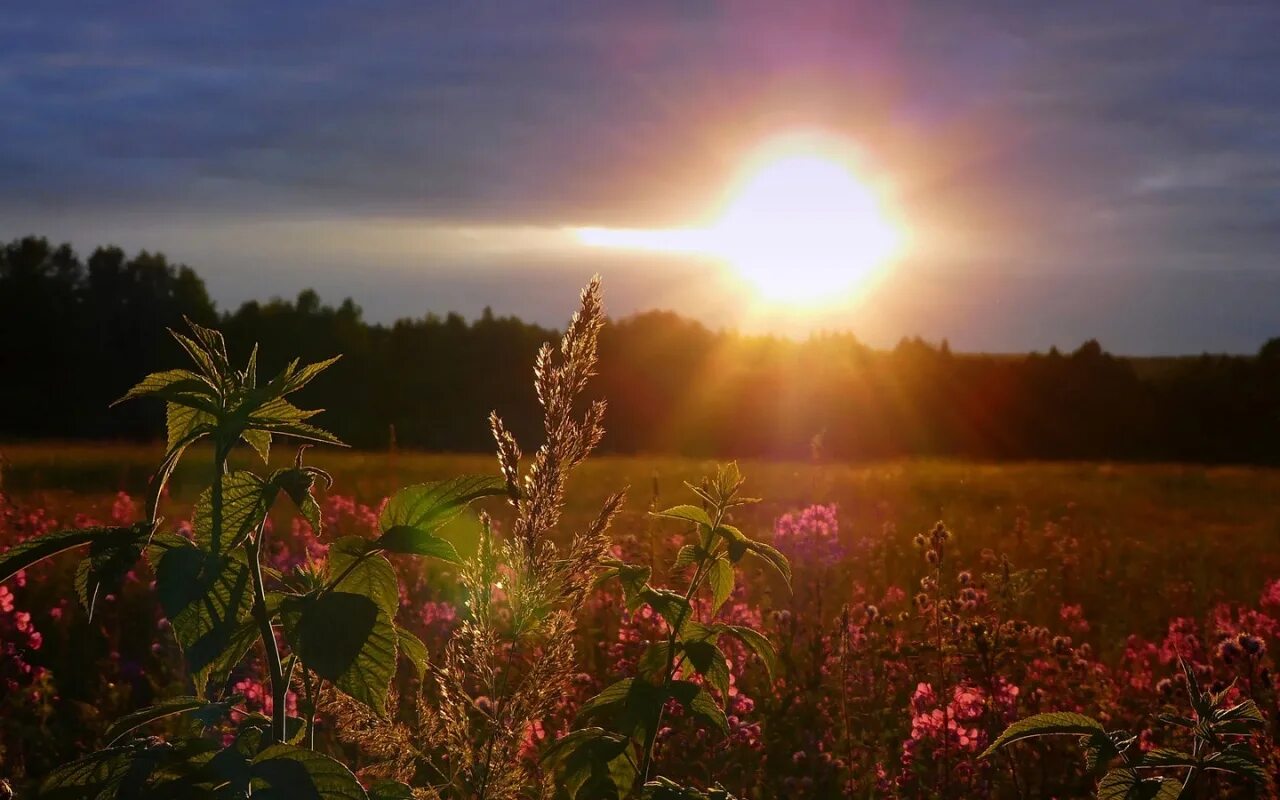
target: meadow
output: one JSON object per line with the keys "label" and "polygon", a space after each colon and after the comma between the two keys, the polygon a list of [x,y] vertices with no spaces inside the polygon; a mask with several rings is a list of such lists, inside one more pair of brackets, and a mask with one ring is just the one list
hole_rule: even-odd
{"label": "meadow", "polygon": [[[744,492],[762,501],[733,510],[736,528],[774,543],[791,561],[791,590],[764,568],[746,564],[724,613],[764,631],[778,651],[779,667],[770,678],[748,653],[726,647],[733,670],[727,736],[673,719],[657,740],[664,775],[693,786],[721,785],[738,797],[1072,797],[1090,794],[1094,780],[1068,745],[1016,744],[1008,760],[978,757],[1002,727],[1035,711],[1077,711],[1132,732],[1144,749],[1173,744],[1152,713],[1187,704],[1174,690],[1182,658],[1199,670],[1202,682],[1249,693],[1274,721],[1277,710],[1268,670],[1280,628],[1280,471],[1270,469],[1076,462],[990,463],[910,460],[865,464],[743,461]],[[0,631],[8,650],[0,738],[3,773],[18,786],[97,745],[111,721],[163,696],[188,694],[180,654],[149,597],[147,569],[141,566],[90,623],[75,601],[71,556],[35,568],[0,598]],[[141,496],[164,447],[120,444],[18,444],[4,446],[0,543],[91,519],[133,523],[142,515]],[[327,531],[319,541],[289,513],[273,513],[273,565],[282,571],[323,553],[337,535],[370,535],[384,500],[401,486],[497,470],[492,456],[353,451],[320,447],[308,459],[334,476],[333,490],[316,489]],[[689,501],[686,485],[715,470],[715,463],[689,459],[597,456],[586,460],[570,479],[560,531],[583,530],[612,491],[630,489],[610,531],[614,552],[665,577],[684,539],[679,528],[649,512]],[[615,586],[601,584],[581,608],[573,689],[528,733],[524,758],[538,770],[539,750],[565,731],[584,700],[635,668],[646,643],[662,636],[650,608],[627,611]],[[466,598],[447,565],[396,562],[404,588],[398,619],[421,635],[435,662],[466,611]],[[195,448],[172,476],[164,513],[183,521],[210,477],[211,452]],[[385,773],[389,753],[340,735],[320,714],[319,737],[367,780]],[[247,712],[270,710],[270,695],[250,663],[232,677]],[[1195,796],[1259,796],[1261,784],[1210,776]],[[944,565],[929,563],[915,540],[942,520],[950,533]],[[467,514],[443,529],[464,556],[476,550],[477,519]],[[946,593],[962,621],[940,636],[928,613]],[[1243,655],[1236,643],[1244,635],[1263,641],[1263,653]],[[1271,781],[1276,757],[1269,744],[1258,749]],[[396,685],[411,694],[414,676],[401,669]],[[293,456],[280,446],[271,459],[283,467]],[[479,502],[501,520],[502,501]],[[416,786],[412,768],[397,775]]]}

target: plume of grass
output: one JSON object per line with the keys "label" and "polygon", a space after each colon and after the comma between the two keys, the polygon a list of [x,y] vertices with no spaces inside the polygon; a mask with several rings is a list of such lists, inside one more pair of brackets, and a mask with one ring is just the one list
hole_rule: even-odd
{"label": "plume of grass", "polygon": [[[461,566],[460,578],[466,591],[468,615],[446,646],[442,662],[433,669],[428,702],[420,702],[413,727],[386,721],[369,714],[357,720],[339,708],[344,738],[361,746],[386,774],[440,796],[500,800],[524,796],[539,783],[519,754],[533,723],[546,719],[567,690],[573,673],[575,621],[610,543],[606,531],[625,499],[621,491],[608,497],[593,522],[561,548],[552,539],[561,519],[569,474],[594,450],[603,435],[604,401],[595,401],[580,410],[581,398],[596,367],[598,335],[604,323],[600,281],[595,277],[582,292],[580,306],[568,324],[558,348],[546,343],[536,354],[534,386],[543,414],[545,439],[525,465],[520,445],[496,412],[490,415],[500,472],[506,483],[512,514],[507,537],[499,539],[493,521],[483,515],[478,551]],[[439,776],[441,783],[424,785],[423,774]]]}

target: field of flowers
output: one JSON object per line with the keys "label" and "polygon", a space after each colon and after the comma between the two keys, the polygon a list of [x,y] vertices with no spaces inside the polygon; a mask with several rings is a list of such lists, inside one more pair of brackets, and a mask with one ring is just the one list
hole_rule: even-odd
{"label": "field of flowers", "polygon": [[[725,606],[726,621],[764,630],[779,653],[772,675],[737,641],[722,643],[731,663],[727,695],[728,735],[691,723],[673,706],[657,736],[657,756],[667,777],[695,785],[721,784],[738,797],[1083,797],[1096,785],[1071,740],[1039,739],[978,758],[995,736],[1016,719],[1044,711],[1076,711],[1133,734],[1140,749],[1186,745],[1158,716],[1189,714],[1178,659],[1185,661],[1205,688],[1255,700],[1273,726],[1252,743],[1273,781],[1280,772],[1273,654],[1280,645],[1280,473],[1172,466],[903,463],[863,466],[745,463],[746,491],[764,501],[736,510],[733,524],[785,552],[792,566],[791,588],[757,564],[741,572]],[[0,775],[17,787],[98,746],[111,721],[161,698],[191,693],[181,654],[153,597],[153,578],[145,562],[128,574],[122,590],[103,597],[91,623],[75,598],[74,556],[33,567],[0,588]],[[137,522],[143,513],[139,495],[156,452],[148,447],[5,447],[4,489],[0,497],[0,550],[58,527]],[[317,452],[313,461],[333,473],[339,490],[321,495],[324,537],[299,516],[272,512],[268,561],[279,572],[326,558],[329,542],[346,535],[377,536],[379,507],[393,487],[462,472],[493,471],[488,458]],[[664,576],[691,532],[647,512],[685,501],[683,482],[707,471],[708,464],[680,460],[601,458],[587,462],[571,482],[563,527],[570,530],[591,516],[605,494],[629,484],[631,497],[611,530],[615,554]],[[663,620],[646,604],[628,613],[616,581],[598,585],[580,610],[573,689],[525,733],[524,757],[536,773],[541,752],[568,729],[579,705],[621,676],[632,674],[648,643],[663,638]],[[447,563],[397,561],[402,587],[397,623],[418,635],[436,661],[468,610],[458,580]],[[391,753],[372,752],[324,720],[317,725],[323,745],[371,778]],[[271,710],[260,664],[252,657],[232,675],[232,689],[245,697],[236,714]],[[1200,782],[1198,796],[1266,796],[1274,789],[1215,772]],[[168,509],[190,508],[196,498],[183,493],[201,477],[195,467],[175,475]],[[475,547],[477,522],[464,515],[445,531],[463,553]],[[395,680],[400,697],[412,696],[420,677],[402,666]]]}

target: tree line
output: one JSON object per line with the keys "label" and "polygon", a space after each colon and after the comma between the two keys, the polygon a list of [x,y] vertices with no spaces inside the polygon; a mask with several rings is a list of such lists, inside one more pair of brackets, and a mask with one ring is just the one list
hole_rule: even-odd
{"label": "tree line", "polygon": [[[1068,458],[1280,463],[1280,338],[1269,341],[1253,356],[1197,356],[1173,359],[1130,359],[1109,354],[1094,340],[1069,353],[1054,351],[1017,356],[960,354],[914,337],[889,350],[872,349],[845,332],[799,340],[716,331],[670,312],[653,311],[610,322],[601,336],[598,393],[609,401],[605,450],[729,457],[860,459],[912,456],[983,458]],[[366,322],[351,299],[332,307],[308,289],[292,299],[245,303],[233,311],[218,311],[198,273],[159,254],[101,247],[84,260],[68,245],[28,236],[0,247],[0,438],[145,438],[155,430],[157,407],[107,407],[143,375],[181,363],[181,355],[163,328],[182,326],[184,317],[223,329],[234,356],[244,358],[255,341],[261,344],[260,372],[279,370],[283,353],[309,362],[342,352],[342,360],[308,387],[308,403],[329,409],[324,424],[352,445],[373,448],[396,446],[460,452],[492,450],[485,413],[497,408],[520,438],[535,439],[539,417],[529,378],[535,349],[555,331],[488,311],[476,320],[431,314],[386,325]]]}

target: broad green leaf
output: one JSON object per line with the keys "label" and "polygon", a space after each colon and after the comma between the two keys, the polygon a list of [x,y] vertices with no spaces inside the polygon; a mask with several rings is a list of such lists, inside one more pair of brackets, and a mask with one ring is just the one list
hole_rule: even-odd
{"label": "broad green leaf", "polygon": [[638,565],[619,563],[614,569],[621,585],[626,606],[629,611],[634,611],[644,602],[643,593],[647,587],[647,583],[653,571],[646,565]]}
{"label": "broad green leaf", "polygon": [[665,680],[668,667],[670,663],[671,647],[669,641],[664,639],[652,642],[648,645],[637,662],[636,671],[639,676],[655,682],[660,682]]}
{"label": "broad green leaf", "polygon": [[634,679],[630,678],[624,678],[606,688],[583,704],[578,711],[578,718],[585,718],[596,713],[624,703],[629,695]]}
{"label": "broad green leaf", "polygon": [[483,497],[506,495],[506,486],[504,480],[496,476],[466,475],[442,481],[411,486],[400,490],[389,501],[381,513],[380,526],[385,533],[397,527],[408,527],[430,532],[439,528],[459,514],[470,503]]}
{"label": "broad green leaf", "polygon": [[695,717],[711,723],[725,735],[729,732],[728,722],[725,713],[706,690],[694,683],[687,681],[673,681],[670,688],[671,696],[677,700],[691,714]]}
{"label": "broad green leaf", "polygon": [[771,681],[777,672],[777,658],[776,653],[771,643],[766,636],[752,628],[746,626],[730,625],[715,625],[712,629],[737,637],[753,652],[759,657],[764,664]]}
{"label": "broad green leaf", "polygon": [[658,512],[654,512],[656,516],[673,519],[688,521],[710,529],[714,526],[713,521],[709,516],[706,511],[698,506],[683,504]]}
{"label": "broad green leaf", "polygon": [[723,558],[717,558],[712,564],[707,573],[707,581],[712,593],[712,600],[711,615],[715,615],[732,594],[734,587],[734,570],[729,561]]}
{"label": "broad green leaf", "polygon": [[331,544],[328,555],[328,574],[332,583],[329,588],[344,592],[365,595],[375,602],[385,615],[393,619],[399,608],[400,597],[398,579],[392,565],[383,556],[370,552],[372,542],[359,536],[348,536],[337,540]]}
{"label": "broad green leaf", "polygon": [[1048,735],[1083,735],[1106,734],[1102,725],[1092,718],[1072,712],[1051,712],[1034,715],[1011,724],[988,747],[980,757],[986,758],[999,748],[1015,742],[1030,738]]}
{"label": "broad green leaf", "polygon": [[206,411],[171,401],[166,404],[167,450],[172,451],[186,443],[214,431],[216,427],[216,420],[213,415]]}
{"label": "broad green leaf", "polygon": [[127,574],[136,565],[153,530],[149,523],[140,523],[129,528],[121,528],[107,535],[95,537],[90,543],[90,554],[78,564],[75,580],[75,586],[78,596],[90,619],[94,616],[97,598],[118,588]]}
{"label": "broad green leaf", "polygon": [[81,800],[85,798],[101,798],[108,800],[118,797],[120,786],[131,770],[142,748],[132,745],[101,750],[57,768],[46,777],[40,786],[39,797],[43,800]]}
{"label": "broad green leaf", "polygon": [[326,473],[311,468],[295,467],[277,470],[270,478],[270,483],[288,495],[312,529],[313,533],[318,537],[323,533],[321,509],[312,494],[317,474],[331,482]]}
{"label": "broad green leaf", "polygon": [[264,464],[268,463],[271,443],[271,435],[269,432],[250,429],[242,432],[241,437],[259,456]]}
{"label": "broad green leaf", "polygon": [[371,786],[368,791],[369,800],[414,800],[412,787],[398,781],[388,779],[379,781]]}
{"label": "broad green leaf", "polygon": [[1247,778],[1260,785],[1265,785],[1268,780],[1268,771],[1258,760],[1255,754],[1245,746],[1240,746],[1214,753],[1204,759],[1200,765],[1205,769],[1227,772]]}
{"label": "broad green leaf", "polygon": [[1191,768],[1198,766],[1198,761],[1197,757],[1189,753],[1170,748],[1155,748],[1142,754],[1139,763],[1142,767],[1158,767]]}
{"label": "broad green leaf", "polygon": [[12,547],[0,554],[0,583],[17,573],[45,559],[66,551],[92,542],[98,537],[110,537],[113,541],[126,540],[132,536],[133,528],[105,527],[94,527],[46,533],[30,538]]}
{"label": "broad green leaf", "polygon": [[161,605],[183,650],[191,673],[199,674],[225,657],[227,651],[240,646],[244,624],[249,620],[253,602],[248,565],[242,552],[213,553],[188,545],[173,547],[162,554],[156,568],[157,589]]}
{"label": "broad green leaf", "polygon": [[1143,779],[1136,771],[1126,768],[1111,770],[1099,781],[1097,793],[1098,800],[1177,800],[1181,792],[1181,783],[1175,780],[1160,778]]}
{"label": "broad green leaf", "polygon": [[639,593],[639,600],[651,606],[655,611],[661,615],[671,629],[678,630],[681,626],[691,615],[691,607],[688,600],[677,592],[665,589],[657,589],[647,586]]}
{"label": "broad green leaf", "polygon": [[251,769],[251,787],[254,800],[368,800],[367,793],[349,769],[339,762],[316,751],[287,744],[277,744],[269,747],[253,758]]}
{"label": "broad green leaf", "polygon": [[429,531],[408,526],[399,525],[391,528],[375,541],[376,546],[390,553],[435,557],[450,563],[459,564],[463,562],[452,542]]}
{"label": "broad green leaf", "polygon": [[683,569],[702,560],[706,556],[706,552],[699,544],[687,544],[681,547],[673,564],[672,570],[678,571]]}
{"label": "broad green leaf", "polygon": [[316,597],[288,597],[282,606],[286,637],[303,665],[382,716],[386,714],[386,700],[396,663],[397,634],[389,616],[367,595],[331,590]]}
{"label": "broad green leaf", "polygon": [[629,794],[637,774],[637,768],[630,754],[631,742],[627,737],[598,727],[589,727],[572,731],[551,744],[543,754],[542,764],[557,775],[557,785],[565,792],[564,796],[578,800],[616,800]]}
{"label": "broad green leaf", "polygon": [[791,584],[792,574],[789,562],[781,552],[769,545],[759,541],[749,541],[746,546],[748,551],[764,560],[782,576],[789,588]]}
{"label": "broad green leaf", "polygon": [[257,530],[266,518],[278,489],[250,471],[242,470],[222,475],[222,526],[218,533],[216,547],[212,519],[212,489],[207,489],[202,492],[193,510],[192,526],[196,542],[203,547],[215,550],[227,550],[238,546]]}
{"label": "broad green leaf", "polygon": [[712,642],[702,640],[682,643],[688,662],[697,673],[705,678],[708,685],[718,690],[723,698],[728,698],[730,678],[726,655]]}
{"label": "broad green leaf", "polygon": [[416,635],[396,625],[395,630],[397,638],[397,642],[399,653],[410,662],[419,678],[425,677],[429,661],[429,653],[427,647]]}
{"label": "broad green leaf", "polygon": [[[168,717],[189,712],[202,711],[211,713],[216,712],[218,716],[225,716],[230,710],[231,702],[209,703],[199,697],[174,697],[162,701],[156,704],[130,713],[118,719],[109,727],[103,737],[109,746],[114,744],[128,733],[140,727]],[[207,725],[209,717],[205,717]]]}
{"label": "broad green leaf", "polygon": [[200,375],[185,369],[173,369],[150,374],[132,388],[123,396],[111,404],[113,406],[131,399],[147,396],[156,396],[166,399],[191,396],[198,397],[202,396],[213,402],[215,388],[209,381]]}

